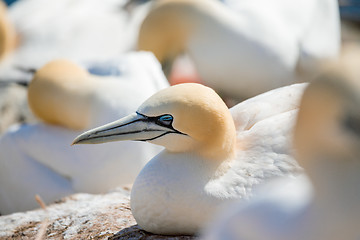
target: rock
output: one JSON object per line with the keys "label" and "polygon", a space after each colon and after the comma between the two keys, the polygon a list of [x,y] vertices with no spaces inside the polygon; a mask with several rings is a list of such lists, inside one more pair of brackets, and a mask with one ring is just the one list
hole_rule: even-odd
{"label": "rock", "polygon": [[196,239],[196,237],[190,236],[164,236],[156,235],[146,232],[136,225],[135,220],[131,214],[129,197],[130,195],[130,190],[125,188],[119,188],[112,192],[100,195],[84,194],[82,193],[69,196],[55,203],[48,206],[44,209],[39,209],[31,211],[11,214],[11,215],[0,216],[0,240],[13,239],[107,239],[111,240],[130,239],[158,239],[185,240]]}
{"label": "rock", "polygon": [[157,239],[176,240],[188,240],[197,239],[197,237],[193,236],[174,236],[158,235],[149,233],[141,229],[138,225],[135,225],[124,229],[117,233],[112,236],[109,237],[108,240],[121,240],[125,239],[132,240],[138,239],[153,240]]}

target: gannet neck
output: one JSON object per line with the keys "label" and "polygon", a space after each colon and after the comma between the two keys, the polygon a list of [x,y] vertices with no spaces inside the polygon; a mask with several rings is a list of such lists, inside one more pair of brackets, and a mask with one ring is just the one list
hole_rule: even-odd
{"label": "gannet neck", "polygon": [[30,83],[28,91],[28,99],[29,105],[34,114],[45,122],[63,126],[77,130],[88,128],[90,123],[89,120],[91,104],[91,94],[95,86],[95,81],[88,72],[75,64],[65,60],[55,60],[50,62],[37,71],[33,79]]}
{"label": "gannet neck", "polygon": [[360,218],[360,211],[358,207],[360,200],[360,190],[358,186],[360,182],[360,113],[359,109],[360,101],[360,67],[358,59],[353,54],[358,56],[359,52],[353,48],[352,57],[347,53],[334,65],[330,64],[330,69],[317,78],[305,91],[301,102],[297,124],[294,135],[294,141],[297,148],[298,161],[305,169],[313,183],[315,191],[314,204],[325,219],[331,216],[346,216],[347,220],[344,229],[356,229],[349,227],[349,222],[358,222]]}
{"label": "gannet neck", "polygon": [[[356,153],[357,146],[357,120],[360,119],[360,115],[358,108],[360,101],[359,91],[360,87],[359,78],[360,80],[360,66],[356,54],[360,53],[360,48],[352,48],[352,51],[346,51],[338,61],[329,63],[323,74],[319,76],[305,91],[301,103],[298,120],[295,130],[295,145],[299,148],[298,153],[301,165],[311,170],[313,162],[308,159],[341,159],[345,156],[350,156]],[[314,177],[320,175],[315,173]],[[311,132],[311,138],[308,136]]]}
{"label": "gannet neck", "polygon": [[6,6],[4,2],[0,1],[0,60],[9,53],[16,47],[17,43],[17,38],[15,30],[11,24],[8,18],[7,14],[7,10]]}
{"label": "gannet neck", "polygon": [[[298,122],[295,131],[295,143],[298,148],[299,162],[307,171],[310,176],[313,180],[315,185],[323,183],[318,178],[324,175],[318,173],[321,167],[328,171],[341,171],[342,168],[338,169],[336,166],[345,164],[341,160],[349,159],[348,165],[353,163],[352,159],[357,158],[360,153],[358,146],[359,142],[355,134],[360,134],[356,125],[360,118],[360,114],[357,109],[360,102],[359,96],[352,86],[343,83],[344,78],[331,73],[331,75],[325,76],[312,84],[304,93],[299,112]],[[347,171],[344,165],[344,173]],[[330,176],[325,176],[325,179]]]}
{"label": "gannet neck", "polygon": [[172,61],[180,54],[187,50],[188,41],[191,36],[196,34],[202,28],[201,24],[209,20],[208,15],[212,15],[215,10],[219,7],[214,1],[198,0],[199,1],[183,0],[178,0],[172,1],[166,0],[162,0],[157,2],[143,22],[139,32],[138,43],[138,48],[141,50],[152,51],[164,67],[171,67]]}
{"label": "gannet neck", "polygon": [[172,63],[176,57],[176,56],[185,51],[186,42],[188,36],[192,30],[191,21],[183,21],[183,15],[187,15],[190,19],[193,14],[190,10],[191,1],[158,1],[143,22],[140,29],[138,40],[138,50],[152,51],[162,65],[164,69],[171,68]]}
{"label": "gannet neck", "polygon": [[236,130],[232,117],[228,108],[218,95],[211,89],[199,84],[191,84],[189,83],[176,85],[160,91],[148,99],[138,108],[137,112],[119,120],[101,127],[86,132],[75,139],[73,144],[84,143],[101,143],[111,141],[128,140],[147,141],[159,145],[164,146],[169,153],[178,154],[184,153],[197,155],[203,158],[217,160],[229,160],[235,157]]}

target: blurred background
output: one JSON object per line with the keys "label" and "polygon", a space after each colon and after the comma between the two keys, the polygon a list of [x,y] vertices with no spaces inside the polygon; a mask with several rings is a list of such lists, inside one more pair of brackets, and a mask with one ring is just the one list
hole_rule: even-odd
{"label": "blurred background", "polygon": [[[73,1],[72,5],[65,1],[61,3],[57,1],[50,3],[39,0],[4,0],[9,8],[7,12],[7,19],[13,27],[18,32],[17,39],[18,48],[13,55],[9,54],[0,63],[0,135],[10,126],[15,123],[33,122],[37,121],[27,107],[26,96],[26,86],[32,77],[33,71],[56,57],[65,57],[76,61],[101,60],[114,56],[118,54],[136,49],[137,34],[142,21],[151,7],[153,1],[145,0],[129,0],[107,1],[102,4],[91,1]],[[341,19],[342,41],[359,41],[358,27],[360,23],[360,0],[338,0]],[[232,105],[238,102],[227,97],[227,102]],[[198,76],[192,76],[191,81],[200,82]],[[65,35],[77,33],[73,37]],[[185,71],[193,71],[190,66]],[[35,52],[37,57],[31,58]],[[189,66],[186,62],[182,65]]]}
{"label": "blurred background", "polygon": [[[9,131],[16,132],[14,125],[32,124],[46,121],[33,114],[28,105],[28,88],[35,73],[50,61],[59,58],[70,60],[82,66],[84,71],[99,76],[126,76],[127,68],[133,73],[142,72],[136,68],[141,66],[141,60],[128,64],[112,64],[111,60],[130,52],[141,50],[153,52],[155,57],[150,59],[149,69],[157,69],[160,65],[163,72],[154,74],[157,79],[167,79],[161,87],[155,86],[156,91],[166,86],[183,82],[199,82],[214,88],[230,107],[246,99],[275,88],[299,82],[309,81],[323,61],[329,58],[336,58],[344,44],[360,44],[360,0],[275,1],[271,1],[209,0],[209,6],[199,11],[204,17],[198,17],[197,12],[200,7],[189,10],[155,5],[162,1],[148,0],[5,0],[5,4],[0,0],[0,140]],[[114,107],[114,99],[104,93],[103,98],[108,97],[101,104]],[[128,101],[120,104],[132,106],[136,103]],[[56,78],[64,70],[60,70],[50,78]],[[143,84],[133,83],[136,87],[141,88]],[[76,88],[76,78],[72,87]],[[74,74],[69,70],[68,77]],[[97,61],[98,65],[88,63]]]}
{"label": "blurred background", "polygon": [[[65,57],[79,62],[89,60],[103,60],[125,52],[136,50],[137,34],[142,21],[146,16],[154,1],[146,0],[129,0],[107,1],[102,4],[91,1],[86,2],[82,1],[65,1],[61,3],[57,1],[51,3],[39,0],[4,0],[8,6],[7,17],[8,21],[18,33],[17,38],[17,48],[14,54],[9,54],[0,61],[0,135],[10,126],[15,123],[35,122],[37,121],[28,108],[26,100],[26,86],[32,77],[33,71],[39,68],[52,59],[58,57]],[[338,0],[341,21],[342,41],[359,41],[358,27],[360,23],[360,0]],[[238,102],[230,97],[225,99],[230,106]],[[192,76],[190,81],[199,82],[198,76]],[[191,71],[192,67],[186,62],[182,65],[188,66],[186,71]],[[72,37],[67,35],[77,33]],[[179,79],[174,81],[187,81]]]}

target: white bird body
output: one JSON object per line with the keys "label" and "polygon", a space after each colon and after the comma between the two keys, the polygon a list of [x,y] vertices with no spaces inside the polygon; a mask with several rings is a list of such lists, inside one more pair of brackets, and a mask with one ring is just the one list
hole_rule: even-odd
{"label": "white bird body", "polygon": [[[196,114],[200,110],[194,107],[192,100],[196,101],[197,97],[188,96],[192,90],[198,96],[201,103],[193,103],[201,105],[203,89],[196,84],[181,84],[157,93],[140,106],[136,114],[85,133],[79,136],[73,143],[100,143],[106,141],[107,136],[112,141],[128,139],[146,140],[166,147],[164,150],[147,163],[134,182],[131,195],[131,205],[133,214],[139,225],[147,231],[163,234],[194,234],[206,224],[221,206],[237,199],[247,200],[251,198],[253,187],[270,179],[279,176],[288,176],[297,175],[301,170],[291,154],[291,144],[289,140],[297,111],[298,103],[306,84],[299,84],[274,90],[243,102],[231,109],[232,119],[228,120],[235,123],[235,152],[223,155],[222,151],[226,152],[231,142],[231,135],[227,136],[219,146],[215,144],[219,139],[212,134],[218,134],[217,127],[224,127],[224,131],[219,131],[220,136],[226,131],[226,124],[219,123],[211,128],[211,116],[206,117],[204,112]],[[132,123],[143,126],[146,121],[161,121],[161,114],[173,114],[173,131],[160,134],[166,124],[159,129],[155,130],[149,125],[143,133],[131,128]],[[203,141],[209,141],[206,147],[193,140],[204,136],[193,136],[189,138],[190,130],[202,128],[203,134],[208,134]],[[215,107],[214,114],[225,115],[230,114],[223,111],[221,107]],[[187,120],[200,121],[188,129],[184,125]],[[187,106],[193,106],[188,109],[179,110],[183,103]],[[216,105],[211,98],[205,101],[210,105]],[[183,93],[177,97],[177,89]],[[131,132],[135,132],[136,137],[131,137]],[[120,126],[118,130],[112,131],[116,126]],[[208,119],[208,123],[199,120]],[[201,124],[209,125],[209,129]],[[179,129],[187,129],[185,133]],[[184,95],[186,100],[180,100]],[[177,108],[171,109],[178,104]]]}
{"label": "white bird body", "polygon": [[[179,54],[186,52],[192,60],[204,83],[219,92],[237,98],[247,98],[278,87],[294,83],[299,80],[302,75],[306,77],[314,71],[319,60],[336,57],[340,47],[340,29],[338,7],[337,0],[299,1],[276,0],[272,1],[261,0],[249,1],[225,1],[225,5],[218,1],[212,0],[191,1],[183,0],[171,1],[163,0],[158,3],[144,20],[139,36],[138,47],[144,50],[153,51],[159,61],[166,65]],[[162,20],[166,25],[159,24]]]}
{"label": "white bird body", "polygon": [[[258,240],[262,239],[275,240],[286,240],[290,239],[299,240],[307,239],[312,240],[331,240],[342,239],[357,240],[360,235],[360,233],[356,228],[358,212],[356,208],[358,204],[351,202],[349,206],[337,208],[333,206],[339,201],[347,201],[342,192],[335,192],[334,196],[341,194],[336,200],[329,198],[320,200],[315,196],[316,192],[313,187],[311,181],[305,176],[300,176],[294,179],[284,178],[278,179],[262,186],[256,191],[257,195],[252,200],[245,204],[233,204],[218,217],[216,222],[210,227],[205,232],[203,239],[210,240],[220,239],[229,240]],[[339,184],[341,188],[347,188],[343,184]]]}
{"label": "white bird body", "polygon": [[105,0],[101,1],[91,0],[79,0],[75,2],[71,0],[55,0],[51,1],[41,0],[27,0],[23,1],[18,1],[10,6],[8,13],[10,22],[14,25],[16,32],[20,38],[19,44],[12,54],[8,56],[0,66],[0,75],[2,79],[9,80],[13,80],[30,81],[33,76],[29,73],[20,69],[37,69],[53,59],[63,58],[78,62],[82,62],[94,59],[101,61],[105,61],[118,55],[135,49],[136,40],[138,29],[149,8],[149,4],[144,4],[138,7],[130,14],[124,8],[127,0]]}
{"label": "white bird body", "polygon": [[[136,176],[149,159],[162,149],[159,147],[137,142],[124,142],[120,144],[113,144],[93,147],[83,146],[75,149],[70,146],[73,138],[79,134],[81,129],[74,130],[61,125],[53,125],[46,123],[37,123],[37,124],[18,126],[12,128],[0,138],[0,212],[3,214],[31,209],[38,206],[33,195],[38,194],[48,203],[72,193],[79,192],[98,193],[105,192],[120,185],[132,184]],[[108,62],[114,72],[118,72],[118,76],[108,76],[88,82],[97,84],[87,99],[85,95],[80,98],[85,98],[90,110],[85,112],[85,105],[79,109],[81,116],[89,111],[87,128],[91,128],[122,117],[134,111],[138,105],[155,92],[169,85],[161,70],[161,66],[151,53],[140,52],[138,53],[131,53]],[[96,71],[107,70],[95,63],[87,63],[88,68],[93,69],[96,65]],[[62,108],[59,106],[52,106],[52,109]],[[62,102],[67,103],[67,99],[61,98]],[[69,102],[67,106],[77,104]],[[76,88],[76,82],[72,85]],[[64,114],[65,119],[69,116]]]}
{"label": "white bird body", "polygon": [[290,239],[315,239],[313,238],[307,238],[303,235],[299,238],[296,229],[301,233],[301,229],[302,224],[309,226],[306,222],[307,218],[301,219],[293,219],[289,212],[296,216],[300,216],[307,211],[313,195],[311,183],[306,176],[302,175],[295,178],[282,178],[273,180],[259,187],[255,191],[255,197],[246,203],[234,203],[230,205],[221,212],[217,213],[221,216],[215,217],[209,227],[203,229],[204,234],[203,239],[211,240],[220,239],[226,240],[266,239],[289,240],[289,235],[282,236],[281,233],[287,231],[292,234]]}
{"label": "white bird body", "polygon": [[206,229],[204,239],[213,240],[217,239],[232,240],[290,240],[335,240],[339,239],[356,240],[360,237],[359,223],[360,217],[359,205],[360,197],[359,184],[360,180],[359,147],[359,96],[360,86],[358,81],[360,76],[358,55],[359,49],[350,48],[339,62],[312,82],[306,90],[302,99],[294,134],[294,143],[297,159],[309,177],[304,176],[294,179],[282,178],[267,184],[258,189],[259,194],[249,202],[244,204],[239,202],[228,209]]}

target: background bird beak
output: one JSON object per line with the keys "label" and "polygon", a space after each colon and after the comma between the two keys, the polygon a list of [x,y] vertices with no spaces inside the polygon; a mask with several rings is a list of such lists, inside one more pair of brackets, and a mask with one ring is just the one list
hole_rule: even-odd
{"label": "background bird beak", "polygon": [[154,122],[153,119],[137,113],[134,113],[121,119],[97,128],[88,131],[80,135],[74,139],[72,145],[79,144],[95,144],[116,141],[132,140],[137,141],[143,141],[152,140],[164,135],[170,130],[165,127],[159,125]]}

